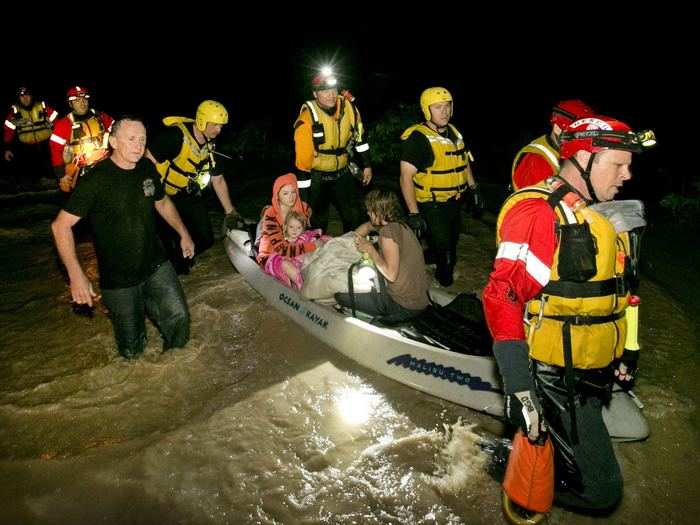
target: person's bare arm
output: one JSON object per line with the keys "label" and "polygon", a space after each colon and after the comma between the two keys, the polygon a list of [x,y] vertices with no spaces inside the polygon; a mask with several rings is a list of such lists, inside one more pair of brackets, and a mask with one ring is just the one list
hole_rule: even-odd
{"label": "person's bare arm", "polygon": [[401,191],[409,213],[418,213],[418,209],[413,182],[413,177],[417,172],[417,168],[412,164],[402,160],[400,163],[400,181]]}
{"label": "person's bare arm", "polygon": [[212,176],[211,183],[212,181],[212,186],[223,208],[225,214],[235,213],[236,211],[232,204],[229,193],[226,181],[223,175]]}
{"label": "person's bare arm", "polygon": [[[468,185],[470,189],[475,189],[477,185],[473,175],[471,164],[468,159],[467,163],[466,172],[467,185]],[[469,152],[468,154],[471,159],[471,153]]]}
{"label": "person's bare arm", "polygon": [[361,237],[365,237],[371,232],[375,229],[369,221],[362,224],[355,229],[355,233],[361,236]]}
{"label": "person's bare arm", "polygon": [[363,171],[362,184],[363,186],[367,186],[371,181],[373,176],[373,172],[371,167],[365,167]]}
{"label": "person's bare arm", "polygon": [[398,245],[393,239],[380,237],[380,243],[381,251],[376,250],[371,242],[356,234],[355,242],[358,250],[367,253],[383,276],[390,282],[394,282],[398,275],[400,258]]}
{"label": "person's bare arm", "polygon": [[81,219],[80,217],[61,210],[51,226],[56,246],[59,254],[67,270],[69,278],[72,298],[76,303],[81,304],[93,305],[93,299],[98,296],[94,291],[92,285],[83,271],[77,256],[74,237],[72,227]]}
{"label": "person's bare arm", "polygon": [[183,257],[188,258],[193,258],[195,247],[187,229],[184,224],[175,206],[166,194],[161,200],[155,202],[155,206],[156,210],[159,214],[180,236],[180,244],[182,251]]}

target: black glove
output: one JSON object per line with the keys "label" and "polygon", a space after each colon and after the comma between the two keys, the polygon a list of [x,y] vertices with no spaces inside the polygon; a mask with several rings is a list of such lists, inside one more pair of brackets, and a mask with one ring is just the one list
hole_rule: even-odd
{"label": "black glove", "polygon": [[475,188],[471,188],[472,196],[472,218],[478,219],[482,217],[485,207],[485,202],[481,193],[477,185],[473,187]]}
{"label": "black glove", "polygon": [[545,430],[544,423],[541,413],[542,409],[536,394],[530,390],[526,390],[506,396],[506,402],[505,411],[508,421],[513,425],[520,428],[530,441],[534,442],[538,440],[541,432]]}
{"label": "black glove", "polygon": [[629,391],[633,387],[638,366],[639,351],[624,350],[622,357],[616,361],[615,365],[614,374],[616,383],[625,391]]}
{"label": "black glove", "polygon": [[509,423],[521,428],[531,441],[536,441],[545,427],[540,403],[534,391],[534,383],[529,369],[530,363],[528,352],[528,346],[526,340],[506,340],[495,342],[493,348],[494,354],[503,378],[503,385],[505,393],[505,415]]}
{"label": "black glove", "polygon": [[237,229],[243,229],[245,225],[243,218],[234,210],[225,216],[224,221],[224,233],[230,230]]}
{"label": "black glove", "polygon": [[413,229],[417,237],[420,238],[427,230],[427,224],[425,220],[419,211],[418,213],[409,213],[407,220],[408,225]]}

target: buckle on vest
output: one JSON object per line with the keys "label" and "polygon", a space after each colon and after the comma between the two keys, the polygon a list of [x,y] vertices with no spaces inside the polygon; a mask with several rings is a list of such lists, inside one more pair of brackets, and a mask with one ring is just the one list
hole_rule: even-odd
{"label": "buckle on vest", "polygon": [[201,193],[201,189],[199,185],[192,179],[188,177],[188,181],[187,185],[184,189],[187,194],[196,196],[200,194]]}
{"label": "buckle on vest", "polygon": [[346,167],[333,172],[326,172],[315,170],[312,171],[312,175],[317,175],[322,182],[330,182],[338,180],[342,176],[347,173],[349,173],[349,169]]}

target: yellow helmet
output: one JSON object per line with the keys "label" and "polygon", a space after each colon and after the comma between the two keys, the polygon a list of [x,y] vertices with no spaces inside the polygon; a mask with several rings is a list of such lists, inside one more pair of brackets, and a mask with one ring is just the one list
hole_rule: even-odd
{"label": "yellow helmet", "polygon": [[452,96],[448,90],[442,87],[432,87],[424,90],[420,97],[420,105],[426,120],[430,120],[431,116],[429,106],[436,103],[443,102],[453,102]]}
{"label": "yellow helmet", "polygon": [[228,113],[225,107],[221,103],[211,100],[204,100],[198,107],[196,113],[196,126],[199,131],[204,131],[206,127],[207,123],[220,124],[228,124]]}

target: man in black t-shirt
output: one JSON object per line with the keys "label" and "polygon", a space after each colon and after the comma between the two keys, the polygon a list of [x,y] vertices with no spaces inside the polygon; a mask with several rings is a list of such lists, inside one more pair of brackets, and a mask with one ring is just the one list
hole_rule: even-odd
{"label": "man in black t-shirt", "polygon": [[110,312],[119,351],[125,357],[130,358],[144,351],[146,337],[144,315],[148,314],[161,331],[164,341],[164,349],[183,346],[189,340],[189,314],[181,285],[156,233],[154,208],[180,236],[180,245],[184,257],[193,257],[194,245],[174,206],[163,190],[159,175],[152,163],[143,158],[146,140],[146,129],[140,120],[128,117],[114,123],[109,141],[113,151],[110,157],[96,165],[77,187],[52,224],[57,249],[68,271],[72,296],[75,303],[91,305],[98,297],[80,265],[76,253],[72,227],[83,218],[87,218],[93,230],[103,299]]}

